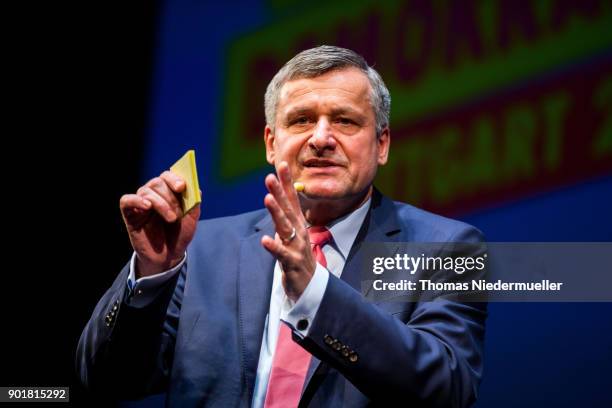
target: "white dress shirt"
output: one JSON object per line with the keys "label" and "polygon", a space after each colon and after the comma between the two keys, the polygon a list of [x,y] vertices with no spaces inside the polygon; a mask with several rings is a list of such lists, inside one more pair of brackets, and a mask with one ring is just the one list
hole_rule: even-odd
{"label": "white dress shirt", "polygon": [[[256,408],[263,407],[281,320],[290,326],[295,334],[302,337],[306,336],[312,322],[315,317],[325,292],[330,273],[340,277],[350,250],[365,218],[372,199],[368,199],[362,206],[341,218],[334,221],[327,226],[332,236],[332,241],[322,247],[327,263],[327,268],[317,263],[314,275],[297,302],[292,302],[286,295],[282,286],[282,272],[278,260],[275,264],[269,311],[266,317],[257,370],[252,407]],[[157,275],[135,279],[135,252],[131,260],[128,281],[128,288],[133,295],[129,300],[130,307],[144,307],[153,301],[165,284],[169,280],[178,272],[185,262],[185,258],[173,268]],[[309,323],[304,330],[297,330],[297,322],[305,318]]]}

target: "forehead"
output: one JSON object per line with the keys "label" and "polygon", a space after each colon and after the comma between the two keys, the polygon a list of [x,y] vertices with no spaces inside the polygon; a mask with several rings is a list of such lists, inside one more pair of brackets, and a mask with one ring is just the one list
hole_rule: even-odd
{"label": "forehead", "polygon": [[277,108],[279,115],[297,107],[336,107],[347,106],[361,110],[365,113],[372,111],[370,103],[370,93],[371,87],[367,76],[360,70],[356,68],[349,68],[345,69],[334,70],[313,78],[300,78],[288,81],[281,87]]}

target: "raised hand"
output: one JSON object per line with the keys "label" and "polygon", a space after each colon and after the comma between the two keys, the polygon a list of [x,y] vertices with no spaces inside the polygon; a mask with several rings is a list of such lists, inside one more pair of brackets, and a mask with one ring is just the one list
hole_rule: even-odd
{"label": "raised hand", "polygon": [[122,196],[120,200],[120,207],[123,219],[127,229],[130,241],[137,257],[136,272],[137,277],[154,275],[169,269],[176,265],[182,260],[187,246],[193,238],[200,215],[200,206],[195,207],[186,216],[182,217],[182,211],[178,196],[186,188],[185,181],[175,174],[169,171],[165,171],[158,177],[153,178],[137,190],[136,194],[127,194]]}
{"label": "raised hand", "polygon": [[312,252],[305,218],[302,213],[297,194],[293,188],[293,184],[287,163],[283,161],[278,167],[278,178],[272,174],[268,175],[264,181],[269,191],[264,200],[264,204],[270,213],[275,224],[276,233],[274,238],[266,235],[261,240],[262,245],[277,258],[280,263],[283,272],[282,283],[287,296],[294,301],[297,301],[312,278],[316,267],[316,262]]}

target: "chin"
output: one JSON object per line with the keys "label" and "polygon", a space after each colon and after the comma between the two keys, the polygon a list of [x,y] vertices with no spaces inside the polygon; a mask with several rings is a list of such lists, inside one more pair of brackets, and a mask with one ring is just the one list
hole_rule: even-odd
{"label": "chin", "polygon": [[308,198],[313,199],[319,199],[336,200],[345,198],[350,195],[350,192],[345,188],[335,185],[332,186],[325,183],[318,183],[314,182],[306,183],[306,189],[305,194]]}

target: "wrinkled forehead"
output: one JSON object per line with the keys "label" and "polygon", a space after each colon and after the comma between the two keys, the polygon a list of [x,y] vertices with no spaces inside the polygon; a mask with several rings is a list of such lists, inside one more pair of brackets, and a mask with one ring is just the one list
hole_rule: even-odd
{"label": "wrinkled forehead", "polygon": [[287,81],[281,88],[277,107],[279,114],[297,104],[315,104],[334,105],[343,104],[350,105],[354,108],[371,109],[371,86],[367,77],[360,69],[352,68],[333,70],[319,76],[308,78],[300,77]]}

